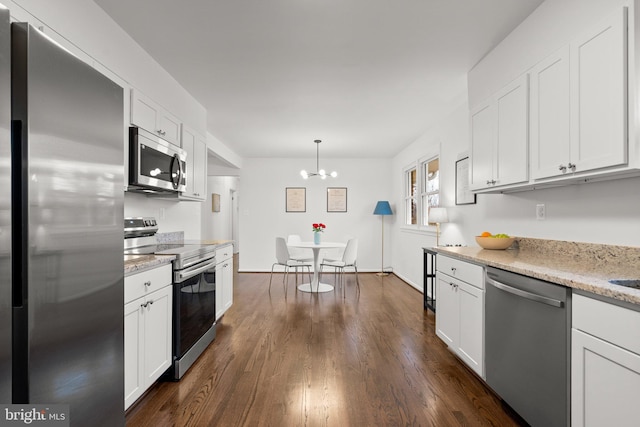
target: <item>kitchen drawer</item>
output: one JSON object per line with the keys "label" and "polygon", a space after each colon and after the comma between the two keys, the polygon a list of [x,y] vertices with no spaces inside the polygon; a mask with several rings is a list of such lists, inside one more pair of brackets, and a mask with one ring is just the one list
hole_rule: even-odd
{"label": "kitchen drawer", "polygon": [[124,288],[124,304],[128,303],[133,300],[144,296],[152,292],[162,288],[172,283],[172,264],[167,264],[163,266],[125,277]]}
{"label": "kitchen drawer", "polygon": [[226,245],[224,246],[216,249],[216,263],[220,263],[229,259],[232,258],[233,254],[233,245]]}
{"label": "kitchen drawer", "polygon": [[640,355],[640,311],[635,311],[574,293],[572,297],[572,327],[592,335]]}
{"label": "kitchen drawer", "polygon": [[484,289],[484,278],[483,267],[463,261],[438,254],[436,263],[438,271],[468,283],[481,289]]}

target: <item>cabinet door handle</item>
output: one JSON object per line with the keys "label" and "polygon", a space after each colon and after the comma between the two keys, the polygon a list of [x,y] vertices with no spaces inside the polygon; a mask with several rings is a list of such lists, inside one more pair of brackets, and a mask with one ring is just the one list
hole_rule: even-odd
{"label": "cabinet door handle", "polygon": [[146,308],[148,305],[148,301],[147,303],[141,304],[142,309],[143,308]]}
{"label": "cabinet door handle", "polygon": [[151,281],[146,281],[144,284],[145,287],[150,287],[151,285]]}
{"label": "cabinet door handle", "polygon": [[559,170],[564,173],[565,171],[566,173],[567,167],[562,164],[560,164],[558,168],[558,170]]}
{"label": "cabinet door handle", "polygon": [[455,274],[457,270],[455,267],[451,267],[451,270],[453,274]]}
{"label": "cabinet door handle", "polygon": [[573,171],[575,171],[576,167],[576,164],[574,164],[570,162],[567,167]]}

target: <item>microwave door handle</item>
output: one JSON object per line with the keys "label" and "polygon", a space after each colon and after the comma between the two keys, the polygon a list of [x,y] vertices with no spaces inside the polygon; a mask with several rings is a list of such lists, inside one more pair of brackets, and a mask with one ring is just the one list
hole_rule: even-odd
{"label": "microwave door handle", "polygon": [[176,161],[178,165],[178,173],[176,181],[176,188],[180,188],[179,187],[182,182],[182,178],[184,173],[182,166],[182,162],[177,154],[175,156]]}
{"label": "microwave door handle", "polygon": [[[170,180],[172,185],[174,189],[177,189],[179,185],[180,180],[181,168],[179,158],[177,154],[174,154],[171,161],[170,166]],[[176,164],[176,162],[178,166],[177,175],[176,179],[174,181],[174,167]]]}

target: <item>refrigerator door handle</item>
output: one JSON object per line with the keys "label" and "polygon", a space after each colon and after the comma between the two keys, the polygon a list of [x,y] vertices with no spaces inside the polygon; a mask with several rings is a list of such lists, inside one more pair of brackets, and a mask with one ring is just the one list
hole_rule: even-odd
{"label": "refrigerator door handle", "polygon": [[[11,194],[11,212],[13,224],[20,224],[22,220],[22,201],[25,196],[21,193],[27,190],[22,185],[22,160],[24,156],[22,142],[22,135],[23,127],[22,120],[11,120],[11,149],[12,153],[11,178],[12,185]],[[22,277],[23,261],[22,263],[24,249],[21,237],[20,239],[13,239],[11,251],[12,255],[12,304],[13,308],[22,308],[24,304],[24,290]]]}

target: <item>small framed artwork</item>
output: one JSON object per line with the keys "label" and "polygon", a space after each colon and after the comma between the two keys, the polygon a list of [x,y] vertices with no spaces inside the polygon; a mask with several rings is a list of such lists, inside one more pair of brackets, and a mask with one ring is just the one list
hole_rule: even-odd
{"label": "small framed artwork", "polygon": [[286,212],[306,212],[306,188],[302,187],[286,187]]}
{"label": "small framed artwork", "polygon": [[455,187],[456,191],[455,200],[455,205],[476,204],[476,196],[470,189],[470,166],[469,157],[467,156],[456,161],[455,166]]}
{"label": "small framed artwork", "polygon": [[347,187],[328,187],[327,190],[327,212],[347,212]]}
{"label": "small framed artwork", "polygon": [[215,193],[212,193],[212,212],[220,212],[220,195]]}

